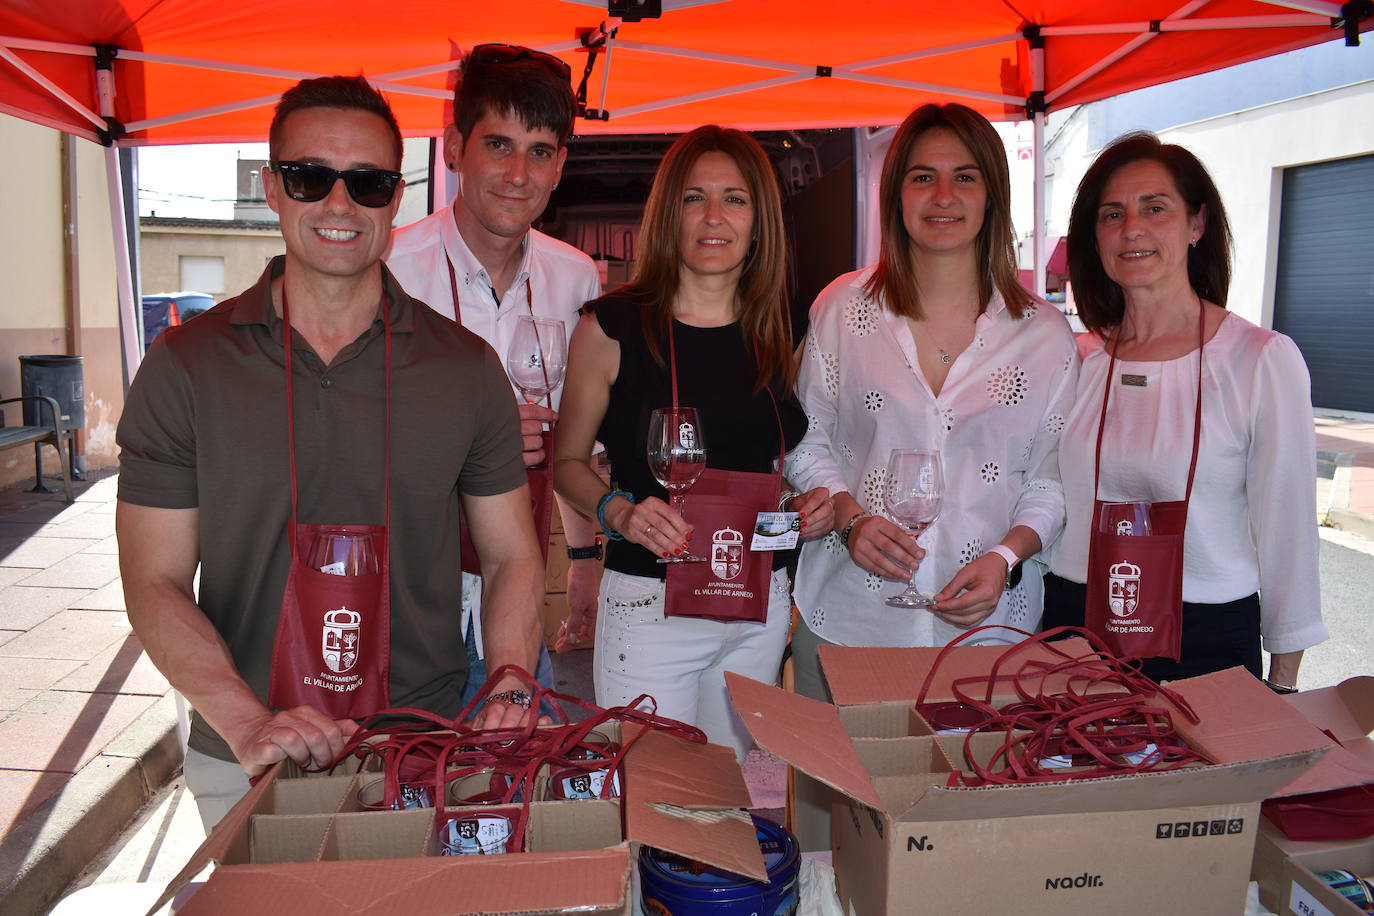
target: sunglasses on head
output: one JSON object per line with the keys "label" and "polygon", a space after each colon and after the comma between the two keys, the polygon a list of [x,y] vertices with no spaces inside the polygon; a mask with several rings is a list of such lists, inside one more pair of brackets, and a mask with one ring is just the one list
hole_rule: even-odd
{"label": "sunglasses on head", "polygon": [[303,202],[315,202],[323,199],[331,192],[336,180],[342,179],[351,198],[359,205],[372,208],[384,207],[390,203],[402,176],[400,172],[381,169],[365,168],[340,171],[320,164],[300,161],[271,161],[268,167],[280,176],[284,190],[291,199]]}
{"label": "sunglasses on head", "polygon": [[521,46],[497,43],[491,43],[474,46],[469,54],[469,62],[475,61],[486,64],[498,64],[511,63],[524,58],[529,58],[545,66],[565,80],[570,79],[571,71],[570,65],[554,55]]}

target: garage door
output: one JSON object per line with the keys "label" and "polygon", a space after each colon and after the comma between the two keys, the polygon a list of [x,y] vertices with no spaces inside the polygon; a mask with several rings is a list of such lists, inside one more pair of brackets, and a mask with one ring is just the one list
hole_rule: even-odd
{"label": "garage door", "polygon": [[1274,327],[1293,338],[1305,356],[1311,375],[1314,406],[1374,413],[1374,247],[1374,159],[1372,155],[1286,169],[1284,174]]}

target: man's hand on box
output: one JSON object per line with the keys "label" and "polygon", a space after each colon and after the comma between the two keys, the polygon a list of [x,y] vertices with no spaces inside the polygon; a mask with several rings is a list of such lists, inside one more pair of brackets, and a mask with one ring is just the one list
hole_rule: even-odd
{"label": "man's hand on box", "polygon": [[279,761],[288,757],[302,766],[324,766],[330,764],[341,752],[348,738],[359,726],[351,719],[333,719],[313,707],[303,705],[273,714],[265,711],[261,717],[249,721],[236,741],[231,742],[231,747],[245,772],[250,776],[257,775]]}
{"label": "man's hand on box", "polygon": [[[470,724],[473,729],[480,730],[515,728],[526,726],[533,712],[531,708],[531,692],[528,684],[518,675],[509,675],[500,679],[493,687],[481,709],[475,714]],[[540,716],[535,724],[542,725],[553,724],[549,716]]]}

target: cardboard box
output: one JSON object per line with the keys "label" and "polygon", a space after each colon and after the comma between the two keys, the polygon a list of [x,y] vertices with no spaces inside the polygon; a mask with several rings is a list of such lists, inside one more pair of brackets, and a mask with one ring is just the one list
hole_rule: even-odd
{"label": "cardboard box", "polygon": [[[838,709],[730,674],[728,681],[735,707],[761,746],[838,791],[832,818],[833,857],[839,890],[847,909],[863,915],[911,913],[914,899],[931,913],[1059,915],[1066,912],[1128,914],[1186,913],[1231,916],[1244,910],[1260,800],[1295,782],[1331,742],[1309,726],[1275,737],[1262,726],[1265,716],[1283,713],[1287,705],[1246,672],[1236,670],[1173,684],[1202,717],[1184,736],[1215,763],[1176,771],[1083,781],[975,788],[947,788],[950,772],[962,762],[963,736],[937,736],[910,710],[935,662],[938,649],[862,649],[822,646],[820,658]],[[953,650],[930,682],[929,701],[952,700],[951,685],[958,678],[985,675],[1007,647],[975,647]]]}
{"label": "cardboard box", "polygon": [[[1349,841],[1297,841],[1288,839],[1275,825],[1264,819],[1257,841],[1252,878],[1258,882],[1261,903],[1276,913],[1320,914],[1361,912],[1317,878],[1315,872],[1344,868],[1366,877],[1374,874],[1374,838]],[[1297,794],[1290,790],[1319,791],[1374,782],[1374,743],[1368,736],[1374,728],[1374,677],[1363,676],[1349,679],[1338,685],[1283,697],[1309,723],[1340,743],[1309,772],[1281,794]]]}
{"label": "cardboard box", "polygon": [[1374,876],[1374,838],[1349,841],[1318,842],[1289,840],[1268,818],[1262,818],[1256,844],[1252,878],[1258,883],[1260,903],[1280,916],[1363,916],[1366,912],[1346,899],[1317,876],[1318,872],[1342,869],[1363,877]]}
{"label": "cardboard box", "polygon": [[639,739],[624,758],[624,798],[602,801],[532,801],[525,852],[483,856],[439,856],[435,810],[360,811],[356,790],[376,773],[306,776],[288,762],[276,766],[231,810],[165,891],[154,912],[212,861],[219,867],[178,912],[190,916],[252,912],[267,904],[291,914],[466,914],[592,912],[625,915],[635,912],[629,889],[637,844],[649,845],[766,881],[766,872],[748,810],[749,795],[731,749],[689,742],[652,730]]}

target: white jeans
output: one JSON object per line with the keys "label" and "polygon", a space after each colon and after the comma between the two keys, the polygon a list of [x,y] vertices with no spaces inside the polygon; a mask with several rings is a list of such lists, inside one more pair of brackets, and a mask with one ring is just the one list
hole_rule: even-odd
{"label": "white jeans", "polygon": [[695,725],[705,731],[710,742],[732,747],[740,760],[754,742],[732,709],[724,680],[725,671],[735,672],[769,684],[776,683],[790,620],[790,582],[784,569],[772,572],[766,623],[718,621],[683,617],[663,617],[664,581],[606,570],[601,581],[593,665],[597,703],[604,707],[624,705],[644,693],[656,699],[658,714]]}
{"label": "white jeans", "polygon": [[186,787],[192,794],[205,831],[207,835],[249,789],[248,777],[237,761],[224,761],[187,748],[183,768]]}

